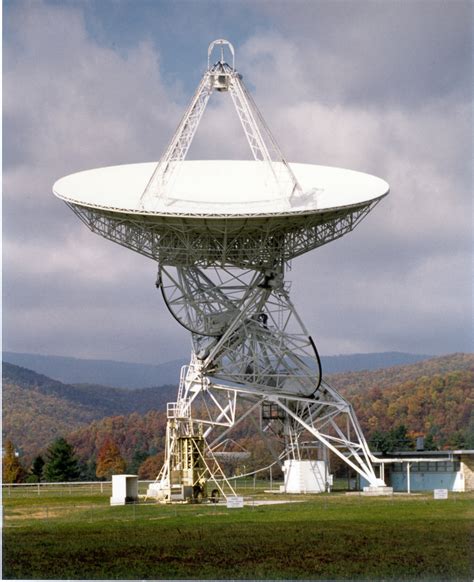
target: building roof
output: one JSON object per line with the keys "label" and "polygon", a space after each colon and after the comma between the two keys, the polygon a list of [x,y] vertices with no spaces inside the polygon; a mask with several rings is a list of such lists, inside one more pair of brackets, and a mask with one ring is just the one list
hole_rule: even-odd
{"label": "building roof", "polygon": [[374,452],[373,455],[380,458],[381,457],[389,459],[396,458],[417,458],[421,457],[425,458],[430,457],[445,457],[455,455],[470,455],[474,456],[474,450],[470,449],[459,449],[457,450],[443,450],[429,451],[425,450],[417,451],[394,451],[389,453],[383,454],[379,452]]}

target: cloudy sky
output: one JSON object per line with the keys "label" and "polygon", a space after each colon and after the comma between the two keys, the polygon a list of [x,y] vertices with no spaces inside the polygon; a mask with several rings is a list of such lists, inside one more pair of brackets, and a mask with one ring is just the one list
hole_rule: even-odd
{"label": "cloudy sky", "polygon": [[[236,47],[236,63],[288,160],[338,166],[376,174],[389,182],[392,191],[352,234],[294,261],[290,272],[293,300],[323,354],[381,351],[404,351],[427,354],[473,351],[472,320],[472,67],[471,2],[455,1],[299,1],[43,0],[4,0],[3,141],[3,350],[157,363],[188,356],[190,340],[168,313],[154,285],[156,266],[149,260],[91,234],[50,191],[56,179],[69,173],[98,166],[158,160],[205,68],[208,44],[217,37],[228,38]],[[213,103],[190,154],[195,158],[240,157],[242,144],[237,123],[223,103]]]}

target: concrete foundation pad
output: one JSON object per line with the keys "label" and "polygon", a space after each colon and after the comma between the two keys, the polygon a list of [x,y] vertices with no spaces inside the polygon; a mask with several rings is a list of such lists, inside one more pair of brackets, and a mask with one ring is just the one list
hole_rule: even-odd
{"label": "concrete foundation pad", "polygon": [[393,495],[393,489],[392,487],[382,486],[368,486],[363,488],[362,495],[367,496],[376,496]]}

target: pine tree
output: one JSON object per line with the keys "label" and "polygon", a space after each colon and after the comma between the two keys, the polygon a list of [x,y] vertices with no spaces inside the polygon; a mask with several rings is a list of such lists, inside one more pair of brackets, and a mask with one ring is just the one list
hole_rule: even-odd
{"label": "pine tree", "polygon": [[113,474],[119,474],[125,471],[126,464],[120,453],[119,449],[115,442],[108,437],[104,442],[97,456],[96,477],[110,479]]}
{"label": "pine tree", "polygon": [[36,477],[35,482],[39,482],[42,480],[43,474],[43,470],[45,463],[44,458],[40,455],[34,458],[30,471],[31,475],[31,476]]}
{"label": "pine tree", "polygon": [[375,431],[372,436],[369,442],[369,447],[375,452],[379,452],[385,454],[391,450],[392,443],[390,441],[389,433],[385,433],[381,431]]}
{"label": "pine tree", "polygon": [[436,444],[436,442],[432,434],[431,433],[426,436],[426,437],[424,441],[424,450],[429,451],[433,451],[438,450],[438,448]]}
{"label": "pine tree", "polygon": [[149,453],[140,449],[136,449],[133,454],[131,462],[128,469],[132,474],[137,474],[140,467],[146,460],[150,455]]}
{"label": "pine tree", "polygon": [[3,459],[3,468],[2,475],[3,483],[17,483],[23,481],[24,471],[21,465],[13,444],[11,440],[6,440],[5,445]]}
{"label": "pine tree", "polygon": [[96,463],[94,459],[91,459],[86,461],[83,460],[79,461],[79,479],[82,481],[96,481]]}
{"label": "pine tree", "polygon": [[75,456],[73,447],[63,438],[61,437],[54,441],[47,451],[47,460],[43,470],[43,474],[46,481],[58,482],[75,480],[79,475],[78,462]]}
{"label": "pine tree", "polygon": [[407,433],[407,429],[404,425],[400,425],[390,430],[391,444],[391,451],[401,451],[410,450],[414,448],[414,443],[410,438]]}

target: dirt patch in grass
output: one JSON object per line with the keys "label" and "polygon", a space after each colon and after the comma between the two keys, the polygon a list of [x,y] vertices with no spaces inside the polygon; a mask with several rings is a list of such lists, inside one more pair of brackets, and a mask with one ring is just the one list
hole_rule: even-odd
{"label": "dirt patch in grass", "polygon": [[97,508],[102,506],[80,505],[71,505],[63,506],[51,505],[39,506],[35,504],[32,508],[27,507],[23,505],[15,508],[8,507],[4,513],[4,525],[8,527],[20,521],[37,521],[61,519],[67,519],[73,515],[83,513]]}

